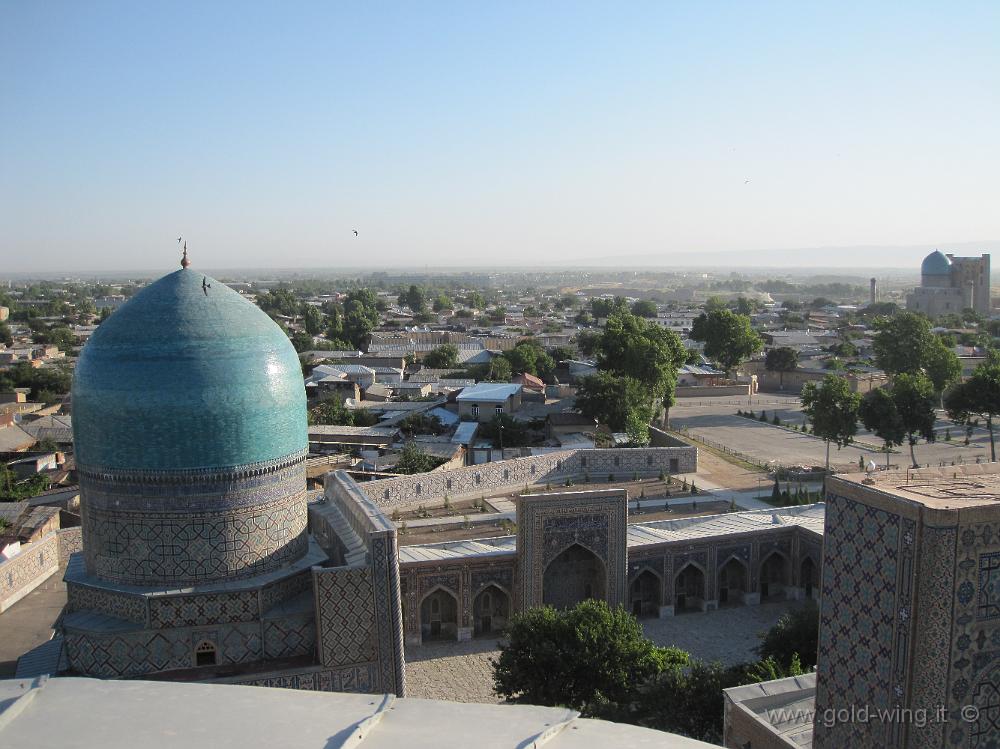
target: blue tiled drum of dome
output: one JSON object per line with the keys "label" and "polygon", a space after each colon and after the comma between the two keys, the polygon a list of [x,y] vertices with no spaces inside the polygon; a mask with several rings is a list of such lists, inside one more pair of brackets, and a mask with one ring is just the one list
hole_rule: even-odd
{"label": "blue tiled drum of dome", "polygon": [[141,586],[192,584],[247,577],[273,570],[302,556],[307,550],[304,460],[307,449],[305,394],[298,357],[283,331],[258,308],[221,283],[186,267],[149,285],[103,323],[84,348],[74,376],[73,405],[76,459],[80,477],[85,557],[88,573],[100,579]]}

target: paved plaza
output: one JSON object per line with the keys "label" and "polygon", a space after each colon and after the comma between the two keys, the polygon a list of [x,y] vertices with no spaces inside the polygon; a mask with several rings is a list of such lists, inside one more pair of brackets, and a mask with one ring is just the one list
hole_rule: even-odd
{"label": "paved plaza", "polygon": [[[682,399],[671,409],[670,418],[671,427],[686,430],[693,436],[721,444],[742,454],[764,462],[773,460],[783,465],[822,465],[825,461],[826,446],[822,439],[735,415],[737,410],[766,411],[769,420],[776,413],[783,422],[803,423],[801,404],[797,396],[763,394],[752,399],[716,398]],[[989,434],[983,429],[976,429],[969,446],[964,445],[965,429],[941,417],[936,426],[938,441],[932,444],[919,442],[915,449],[917,460],[923,465],[937,466],[942,462],[959,464],[990,460]],[[856,439],[864,446],[854,445],[838,450],[835,445],[831,447],[830,458],[832,466],[857,466],[860,456],[866,463],[873,460],[880,466],[885,464],[885,454],[879,451],[883,441],[860,428]],[[905,445],[889,456],[891,463],[903,468],[910,466],[909,446]],[[948,428],[953,439],[949,442],[944,439]]]}
{"label": "paved plaza", "polygon": [[[762,604],[758,606],[726,608],[706,613],[694,613],[660,619],[643,619],[642,623],[647,636],[659,645],[678,647],[703,660],[734,664],[757,659],[753,649],[759,644],[758,634],[772,626],[783,613],[797,604],[783,602]],[[406,648],[407,696],[463,702],[500,702],[492,690],[492,668],[490,660],[498,655],[497,641],[492,639],[477,639],[472,641],[435,643]]]}

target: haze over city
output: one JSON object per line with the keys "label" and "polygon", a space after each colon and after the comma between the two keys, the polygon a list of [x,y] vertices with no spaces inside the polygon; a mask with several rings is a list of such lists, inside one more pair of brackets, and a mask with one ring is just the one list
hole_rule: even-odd
{"label": "haze over city", "polygon": [[677,265],[839,267],[912,266],[932,247],[975,254],[997,249],[1000,147],[993,133],[1000,111],[996,4],[930,5],[804,7],[800,2],[713,6],[644,3],[624,7],[574,3],[365,7],[316,3],[280,9],[257,4],[10,3],[0,10],[0,137],[5,150],[0,179],[0,254],[9,273],[164,268],[174,265],[176,236],[186,236],[201,267],[363,268],[558,265]]}

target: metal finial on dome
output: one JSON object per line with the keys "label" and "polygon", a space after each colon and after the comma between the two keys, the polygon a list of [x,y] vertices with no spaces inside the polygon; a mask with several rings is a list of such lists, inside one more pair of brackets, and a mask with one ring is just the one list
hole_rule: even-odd
{"label": "metal finial on dome", "polygon": [[187,251],[186,240],[183,247],[183,253],[181,263],[181,268],[186,269],[191,265],[190,261],[187,256]]}

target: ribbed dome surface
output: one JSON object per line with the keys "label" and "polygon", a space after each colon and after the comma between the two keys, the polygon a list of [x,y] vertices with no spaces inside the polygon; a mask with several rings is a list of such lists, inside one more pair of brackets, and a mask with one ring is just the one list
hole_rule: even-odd
{"label": "ribbed dome surface", "polygon": [[921,275],[949,275],[951,271],[951,262],[947,256],[939,250],[935,250],[924,259],[922,263],[921,270]]}
{"label": "ribbed dome surface", "polygon": [[305,392],[298,357],[286,335],[265,313],[224,284],[188,268],[169,274],[142,290],[99,326],[82,351],[73,383],[73,420],[76,460],[81,469],[132,469],[162,471],[232,467],[280,459],[307,449]]}

